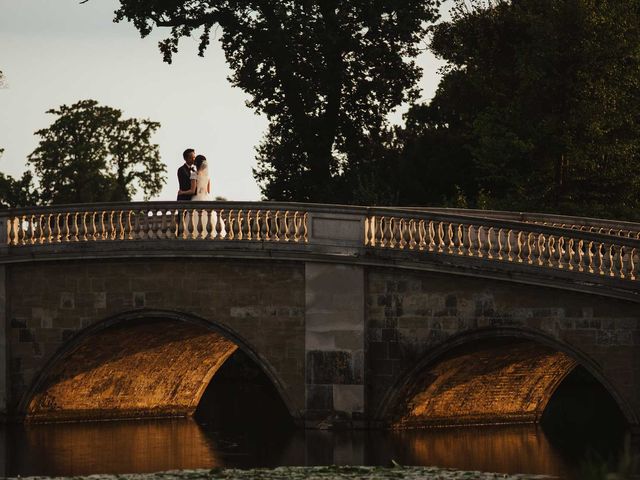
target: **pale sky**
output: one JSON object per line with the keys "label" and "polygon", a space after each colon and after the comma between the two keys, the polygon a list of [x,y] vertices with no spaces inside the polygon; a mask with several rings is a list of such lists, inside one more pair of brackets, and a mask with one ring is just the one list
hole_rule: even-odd
{"label": "pale sky", "polygon": [[[197,57],[197,39],[184,39],[172,65],[164,64],[156,45],[165,32],[156,30],[149,38],[141,39],[136,29],[129,23],[113,24],[113,13],[118,5],[117,0],[92,0],[80,6],[79,0],[0,0],[0,68],[5,74],[8,87],[0,90],[0,147],[6,150],[0,161],[0,171],[17,177],[25,170],[27,155],[35,149],[38,139],[33,133],[50,125],[55,117],[44,113],[48,109],[90,98],[123,111],[125,117],[149,118],[162,124],[152,140],[159,145],[162,161],[168,166],[167,183],[157,200],[174,200],[177,187],[176,170],[182,163],[181,152],[190,146],[209,158],[213,195],[234,200],[260,200],[260,193],[251,171],[255,164],[255,148],[267,127],[266,118],[255,115],[244,103],[248,97],[239,88],[232,88],[227,79],[230,73],[218,42],[213,40],[204,58]],[[437,69],[442,64],[427,52],[418,59],[425,72],[421,83],[423,99],[431,98],[438,83]],[[392,117],[400,122],[400,112]]]}

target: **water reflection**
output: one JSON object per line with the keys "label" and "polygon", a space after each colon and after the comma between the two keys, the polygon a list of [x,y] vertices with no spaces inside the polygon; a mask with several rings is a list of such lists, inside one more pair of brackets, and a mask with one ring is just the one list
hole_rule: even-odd
{"label": "water reflection", "polygon": [[392,461],[408,465],[429,465],[468,470],[478,470],[508,473],[535,473],[565,476],[570,468],[565,457],[550,444],[542,430],[533,426],[518,426],[386,432],[339,432],[294,430],[279,432],[226,432],[214,431],[190,419],[154,420],[13,426],[3,431],[0,437],[0,475],[84,475],[98,473],[138,473],[177,469],[293,465],[390,465]]}

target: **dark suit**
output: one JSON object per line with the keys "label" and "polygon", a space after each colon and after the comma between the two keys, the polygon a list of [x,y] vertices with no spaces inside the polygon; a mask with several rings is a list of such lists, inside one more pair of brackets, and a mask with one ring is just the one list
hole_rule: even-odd
{"label": "dark suit", "polygon": [[[191,190],[191,178],[190,180],[191,172],[190,167],[185,164],[179,168],[177,172],[180,190]],[[177,196],[177,200],[191,200],[192,194],[182,194]]]}

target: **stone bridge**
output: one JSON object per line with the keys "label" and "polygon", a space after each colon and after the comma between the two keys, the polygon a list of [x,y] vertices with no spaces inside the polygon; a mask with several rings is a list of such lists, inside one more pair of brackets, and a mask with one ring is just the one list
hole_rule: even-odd
{"label": "stone bridge", "polygon": [[176,415],[191,415],[219,368],[240,349],[269,379],[292,418],[299,424],[314,427],[416,426],[524,422],[538,422],[554,393],[576,369],[581,369],[611,398],[628,424],[637,427],[640,417],[640,308],[639,283],[640,225],[589,219],[515,213],[436,209],[395,209],[275,203],[198,202],[102,204],[1,211],[0,217],[0,410],[7,419],[43,420]]}

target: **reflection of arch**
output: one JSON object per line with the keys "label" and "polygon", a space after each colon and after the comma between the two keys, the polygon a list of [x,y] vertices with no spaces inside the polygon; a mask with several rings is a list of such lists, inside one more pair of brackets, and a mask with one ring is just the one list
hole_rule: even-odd
{"label": "reflection of arch", "polygon": [[[57,351],[38,375],[19,404],[19,413],[29,418],[50,418],[123,417],[153,415],[189,415],[193,412],[213,375],[236,349],[240,349],[257,364],[274,386],[292,417],[299,417],[277,375],[257,351],[239,335],[229,328],[189,314],[162,310],[138,310],[113,316],[83,329]],[[130,374],[137,370],[139,374],[138,378]]]}
{"label": "reflection of arch", "polygon": [[[433,348],[414,366],[406,371],[387,391],[376,412],[376,418],[400,426],[417,426],[430,424],[425,418],[411,420],[406,417],[419,411],[416,407],[411,411],[414,402],[427,400],[430,406],[439,402],[441,407],[447,399],[443,397],[432,400],[426,394],[442,395],[449,385],[439,388],[447,380],[444,375],[451,375],[452,383],[465,381],[464,374],[472,375],[483,369],[472,362],[474,349],[495,348],[497,353],[505,358],[512,352],[516,352],[521,345],[527,347],[522,350],[523,360],[528,348],[537,371],[533,371],[530,380],[541,382],[537,391],[544,391],[545,398],[538,400],[538,407],[520,417],[521,421],[538,421],[549,399],[561,382],[577,365],[581,366],[601,384],[612,397],[628,423],[635,424],[637,420],[632,408],[605,376],[594,361],[569,345],[537,331],[519,327],[482,328],[480,329],[455,335]],[[434,424],[479,423],[495,423],[485,418],[474,418],[471,414],[467,420],[458,422],[455,418],[459,412],[452,412],[452,418],[447,420],[435,419]],[[519,365],[502,365],[504,371],[513,375],[515,390],[519,387],[524,372],[521,361]],[[518,422],[518,415],[501,415],[496,414],[499,422]],[[485,383],[487,395],[501,395],[490,383]],[[466,391],[472,403],[474,395],[480,398],[470,384]],[[543,369],[549,366],[556,372],[542,379]],[[436,369],[440,363],[444,368],[453,367],[451,373]],[[422,408],[421,413],[432,413]],[[452,387],[446,394],[456,391]],[[477,359],[481,362],[483,357],[479,355]],[[533,387],[528,394],[536,391]],[[420,393],[424,394],[422,398],[417,397]],[[525,399],[532,402],[537,399]],[[464,411],[459,417],[464,417]]]}

